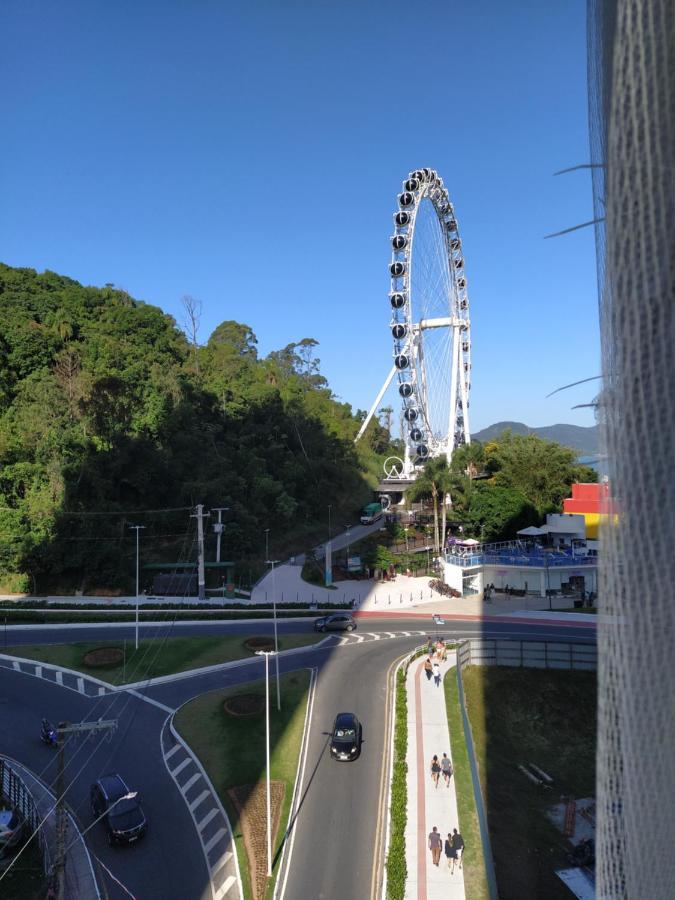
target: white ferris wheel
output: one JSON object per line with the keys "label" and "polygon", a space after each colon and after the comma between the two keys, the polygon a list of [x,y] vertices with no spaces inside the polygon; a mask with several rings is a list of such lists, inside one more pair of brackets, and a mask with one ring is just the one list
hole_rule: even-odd
{"label": "white ferris wheel", "polygon": [[391,238],[392,255],[389,267],[391,316],[389,324],[393,340],[393,366],[356,439],[362,435],[392,380],[396,377],[401,410],[402,433],[405,444],[405,459],[390,467],[389,476],[411,479],[428,458],[446,455],[449,461],[455,448],[470,441],[469,408],[471,365],[470,319],[464,256],[454,209],[442,180],[434,170],[426,168],[410,173],[398,198],[398,208],[394,216],[394,232]]}

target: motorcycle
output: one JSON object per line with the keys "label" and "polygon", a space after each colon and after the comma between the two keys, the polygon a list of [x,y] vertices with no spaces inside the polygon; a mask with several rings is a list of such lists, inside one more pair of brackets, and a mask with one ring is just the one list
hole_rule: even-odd
{"label": "motorcycle", "polygon": [[49,746],[57,746],[57,732],[53,725],[48,720],[42,719],[40,737],[43,742]]}

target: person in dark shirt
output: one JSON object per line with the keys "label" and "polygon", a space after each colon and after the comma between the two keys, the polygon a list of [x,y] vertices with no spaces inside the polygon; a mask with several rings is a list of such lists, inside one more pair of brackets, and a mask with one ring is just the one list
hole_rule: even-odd
{"label": "person in dark shirt", "polygon": [[460,870],[462,867],[462,859],[465,846],[464,840],[461,834],[455,828],[451,839],[455,857],[452,861],[451,873],[454,872],[454,865],[457,861]]}

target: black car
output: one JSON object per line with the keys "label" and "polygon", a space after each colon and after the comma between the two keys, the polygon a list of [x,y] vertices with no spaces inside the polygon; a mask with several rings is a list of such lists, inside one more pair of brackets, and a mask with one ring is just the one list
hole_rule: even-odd
{"label": "black car", "polygon": [[130,789],[118,774],[109,774],[101,777],[91,788],[90,795],[91,811],[96,818],[103,816],[102,820],[106,828],[109,844],[123,843],[128,844],[134,842],[144,834],[147,828],[147,821],[136,793]]}
{"label": "black car", "polygon": [[354,617],[348,613],[338,613],[316,619],[314,623],[314,630],[323,632],[328,631],[351,631],[355,630],[357,626]]}
{"label": "black car", "polygon": [[330,744],[330,752],[333,759],[344,761],[355,760],[361,752],[362,728],[358,718],[352,713],[344,712],[337,715],[332,730]]}

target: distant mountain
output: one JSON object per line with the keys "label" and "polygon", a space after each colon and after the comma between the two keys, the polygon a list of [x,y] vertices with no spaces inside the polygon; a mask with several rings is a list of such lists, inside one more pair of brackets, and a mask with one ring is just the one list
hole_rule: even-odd
{"label": "distant mountain", "polygon": [[597,426],[585,427],[567,424],[556,424],[551,426],[532,428],[520,422],[503,421],[493,424],[482,430],[472,435],[472,439],[484,442],[498,436],[508,428],[515,434],[524,435],[532,433],[543,439],[553,441],[577,451],[578,454],[586,456],[595,456],[598,452],[598,431]]}

